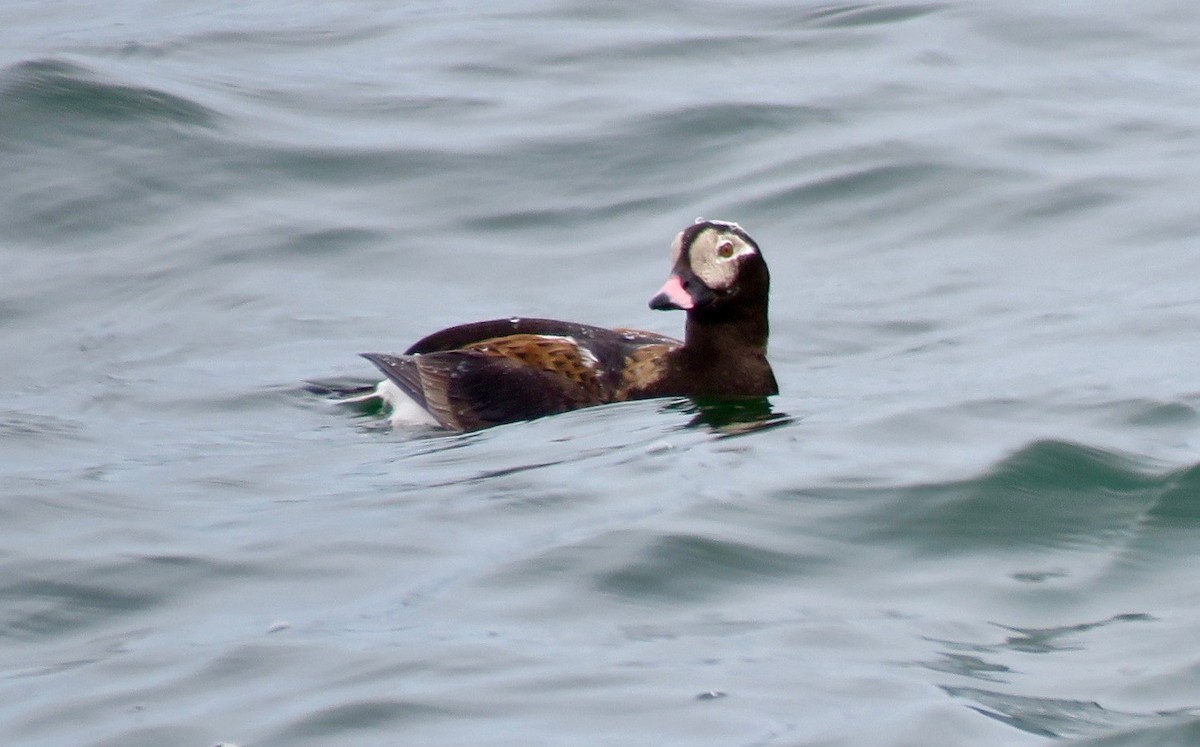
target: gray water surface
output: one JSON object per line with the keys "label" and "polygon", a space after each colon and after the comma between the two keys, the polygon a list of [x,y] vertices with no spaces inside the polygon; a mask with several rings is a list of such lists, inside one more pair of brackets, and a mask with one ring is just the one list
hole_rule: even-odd
{"label": "gray water surface", "polygon": [[[6,744],[37,745],[1040,745],[1190,745],[1200,741],[1200,387],[1199,306],[1200,8],[1185,2],[825,3],[249,3],[238,7],[118,0],[109,4],[11,3],[0,8],[0,543],[0,729]],[[773,271],[771,358],[782,389],[763,428],[744,427],[680,399],[625,403],[464,435],[391,428],[306,390],[305,381],[365,382],[374,375],[359,351],[397,351],[440,326],[526,314],[680,334],[683,318],[645,307],[669,271],[669,240],[697,216],[739,221],[758,241]]]}

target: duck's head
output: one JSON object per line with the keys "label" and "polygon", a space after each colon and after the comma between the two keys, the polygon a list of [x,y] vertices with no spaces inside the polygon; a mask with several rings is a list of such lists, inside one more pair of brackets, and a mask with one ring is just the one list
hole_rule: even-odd
{"label": "duck's head", "polygon": [[650,308],[658,310],[680,309],[689,311],[689,315],[716,313],[732,304],[765,303],[769,290],[769,274],[758,245],[737,223],[699,219],[676,236],[672,244],[673,267],[671,276],[649,303]]}

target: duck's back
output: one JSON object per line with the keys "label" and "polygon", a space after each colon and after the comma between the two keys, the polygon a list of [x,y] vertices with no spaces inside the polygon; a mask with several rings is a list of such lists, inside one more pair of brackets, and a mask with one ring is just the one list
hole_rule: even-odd
{"label": "duck's back", "polygon": [[437,331],[417,341],[404,352],[409,355],[459,349],[489,340],[516,335],[533,335],[566,338],[587,349],[602,362],[618,364],[629,354],[639,347],[651,344],[682,345],[680,340],[646,331],[619,328],[613,329],[553,319],[512,317],[464,324]]}

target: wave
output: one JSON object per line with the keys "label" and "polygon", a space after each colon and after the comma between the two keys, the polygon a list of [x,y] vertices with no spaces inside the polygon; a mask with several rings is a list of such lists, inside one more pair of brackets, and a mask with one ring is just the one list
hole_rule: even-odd
{"label": "wave", "polygon": [[109,80],[87,67],[60,59],[46,58],[19,63],[0,72],[0,122],[9,139],[37,134],[44,128],[80,127],[89,122],[140,122],[151,121],[193,126],[213,126],[219,118],[216,112],[191,100],[156,88]]}
{"label": "wave", "polygon": [[[682,527],[661,526],[653,530],[609,533],[600,529],[577,542],[527,549],[519,565],[526,574],[539,568],[574,569],[571,575],[590,578],[590,585],[616,597],[709,600],[739,588],[827,574],[869,572],[886,586],[894,558],[908,558],[915,568],[953,568],[957,558],[972,556],[1002,561],[1003,577],[1018,584],[998,594],[1019,594],[1042,587],[1085,589],[1097,582],[1107,589],[1138,583],[1120,572],[1146,564],[1159,568],[1195,551],[1195,528],[1200,522],[1200,466],[1158,472],[1136,456],[1063,441],[1035,441],[969,479],[908,486],[834,487],[742,494],[733,501],[697,502]],[[913,571],[900,562],[894,569],[898,583]],[[1041,640],[1033,627],[1025,638]],[[602,451],[617,453],[622,447],[611,445]]]}
{"label": "wave", "polygon": [[[1137,713],[1112,710],[1092,701],[1024,696],[971,687],[942,687],[952,697],[969,699],[977,704],[971,707],[981,714],[1029,733],[1051,738],[1076,737],[1085,739],[1071,743],[1081,745],[1157,745],[1194,744],[1200,723],[1194,716],[1186,713]],[[1107,736],[1097,740],[1085,738],[1099,733],[1110,735],[1114,732],[1125,732],[1119,736]],[[1131,729],[1143,734],[1144,739],[1129,740]],[[1190,736],[1185,741],[1176,741],[1175,736]]]}
{"label": "wave", "polygon": [[969,479],[901,487],[867,488],[838,488],[800,493],[838,499],[863,506],[861,511],[847,517],[842,529],[864,541],[902,543],[925,555],[993,550],[1010,551],[1020,547],[1061,548],[1119,544],[1158,521],[1195,521],[1200,518],[1200,466],[1159,472],[1139,457],[1065,441],[1047,440],[1030,444]]}

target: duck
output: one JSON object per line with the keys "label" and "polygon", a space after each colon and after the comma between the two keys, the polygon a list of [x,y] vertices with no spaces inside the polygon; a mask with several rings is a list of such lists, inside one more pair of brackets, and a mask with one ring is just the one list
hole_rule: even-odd
{"label": "duck", "polygon": [[764,398],[778,393],[778,385],[767,358],[769,273],[759,246],[737,222],[700,219],[677,234],[670,247],[672,267],[666,282],[648,303],[653,310],[683,310],[687,316],[682,340],[647,331],[603,327],[545,318],[494,319],[449,327],[423,337],[401,354],[362,353],[385,376],[373,393],[390,408],[391,425],[424,424],[462,433],[592,406],[639,399],[667,397],[710,398]]}

